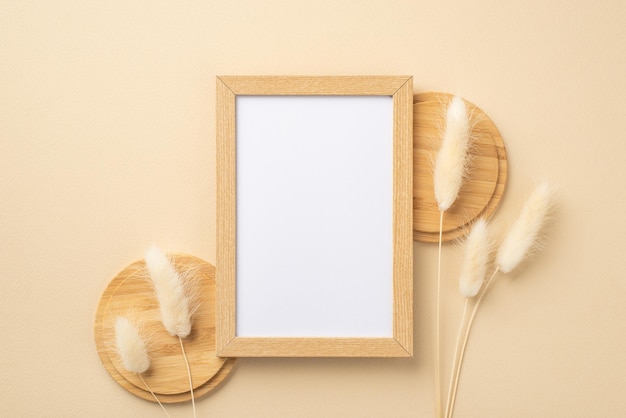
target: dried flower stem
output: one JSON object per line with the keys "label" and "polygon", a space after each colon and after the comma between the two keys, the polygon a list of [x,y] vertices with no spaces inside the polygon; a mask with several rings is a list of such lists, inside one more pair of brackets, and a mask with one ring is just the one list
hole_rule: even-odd
{"label": "dried flower stem", "polygon": [[437,282],[436,322],[436,336],[435,361],[436,409],[437,417],[441,417],[442,410],[441,377],[440,343],[440,304],[441,282],[442,234],[444,210],[440,214],[439,234],[438,251]]}
{"label": "dried flower stem", "polygon": [[170,418],[169,414],[160,401],[146,382],[143,378],[142,374],[141,373],[137,373],[140,379],[145,386],[159,405],[168,418]]}
{"label": "dried flower stem", "polygon": [[187,369],[188,376],[191,396],[193,413],[194,418],[196,417],[195,399],[194,394],[192,380],[192,375],[191,375],[189,363],[186,355],[182,339],[179,335],[179,340],[182,352]]}
{"label": "dried flower stem", "polygon": [[455,374],[454,383],[450,400],[450,404],[449,413],[446,418],[452,418],[461,370],[464,358],[466,348],[470,332],[479,306],[484,296],[489,289],[496,275],[500,271],[497,267],[488,280],[479,294],[474,306],[466,328],[464,338],[459,357]]}
{"label": "dried flower stem", "polygon": [[[454,378],[458,375],[457,365],[459,361],[459,349],[463,326],[465,322],[467,314],[467,310],[470,298],[466,298],[463,310],[462,316],[457,335],[453,360],[449,385],[445,417],[447,418],[450,414],[452,394],[453,390],[453,384],[457,384],[458,380]],[[456,385],[454,390],[456,393]]]}

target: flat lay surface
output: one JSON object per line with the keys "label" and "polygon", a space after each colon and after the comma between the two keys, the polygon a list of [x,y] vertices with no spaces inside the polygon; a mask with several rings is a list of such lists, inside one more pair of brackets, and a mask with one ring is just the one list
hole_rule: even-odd
{"label": "flat lay surface", "polygon": [[[142,256],[154,241],[165,251],[193,255],[216,265],[216,75],[413,75],[413,92],[441,92],[459,95],[479,107],[495,123],[506,148],[508,171],[504,193],[490,223],[499,231],[507,229],[537,180],[556,185],[558,205],[547,228],[543,249],[511,274],[499,277],[479,310],[466,353],[454,416],[482,418],[571,417],[626,417],[623,389],[626,372],[626,289],[624,163],[626,156],[626,4],[622,1],[559,0],[526,2],[405,0],[375,1],[161,1],[57,2],[8,0],[0,3],[0,273],[3,301],[0,305],[0,382],[4,391],[0,415],[20,417],[155,417],[162,413],[157,405],[127,393],[107,372],[98,355],[93,332],[98,302],[111,279]],[[437,244],[414,242],[414,358],[240,358],[222,385],[197,401],[198,417],[314,417],[429,418],[434,416],[433,358]],[[458,284],[462,250],[452,242],[443,245],[442,292],[442,357],[446,384],[463,303]],[[172,417],[192,416],[190,403],[167,405]]]}

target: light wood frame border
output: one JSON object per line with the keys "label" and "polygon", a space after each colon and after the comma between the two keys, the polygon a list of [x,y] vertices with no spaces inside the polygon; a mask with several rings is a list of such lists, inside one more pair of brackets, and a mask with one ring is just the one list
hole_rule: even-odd
{"label": "light wood frame border", "polygon": [[[219,76],[217,80],[217,103],[216,107],[217,141],[217,248],[216,293],[216,348],[218,356],[231,357],[413,357],[413,234],[412,227],[413,163],[412,152],[413,146],[412,119],[413,115],[412,76],[373,76],[327,77],[293,76]],[[393,102],[393,338],[291,338],[279,337],[273,338],[237,337],[236,331],[236,104],[237,95],[309,95],[392,96]]]}

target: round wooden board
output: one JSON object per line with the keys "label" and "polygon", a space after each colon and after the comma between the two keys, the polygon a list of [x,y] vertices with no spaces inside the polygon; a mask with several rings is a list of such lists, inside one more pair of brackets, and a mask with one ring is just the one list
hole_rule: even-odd
{"label": "round wooden board", "polygon": [[[469,231],[468,227],[479,215],[489,219],[499,204],[505,189],[508,168],[506,152],[502,138],[496,126],[484,112],[470,102],[465,101],[470,116],[472,143],[470,154],[471,160],[466,178],[456,201],[444,215],[442,241],[448,241],[461,237]],[[432,92],[414,95],[413,113],[414,143],[413,148],[414,174],[413,218],[414,240],[425,242],[439,242],[439,219],[440,215],[434,195],[432,172],[445,124],[446,107],[454,95]]]}
{"label": "round wooden board", "polygon": [[[114,347],[114,321],[118,315],[126,316],[138,325],[149,349],[151,361],[150,369],[142,375],[161,402],[170,403],[187,401],[191,399],[187,371],[177,337],[170,336],[161,324],[158,306],[143,261],[139,261],[130,265],[116,276],[108,285],[99,301],[94,328],[94,335],[98,353],[103,364],[111,376],[123,387],[130,392],[146,400],[155,401],[142,383],[137,374],[131,373],[124,369]],[[192,375],[195,397],[197,398],[209,392],[219,385],[232,371],[236,358],[220,358],[215,355],[215,268],[201,259],[187,255],[174,255],[170,257],[179,272],[190,271],[190,275],[180,274],[196,286],[195,291],[199,306],[193,317],[193,326],[191,335],[183,340]]]}

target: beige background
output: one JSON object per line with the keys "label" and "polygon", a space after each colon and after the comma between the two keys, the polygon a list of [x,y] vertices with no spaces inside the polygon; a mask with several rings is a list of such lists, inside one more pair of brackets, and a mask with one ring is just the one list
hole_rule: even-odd
{"label": "beige background", "polygon": [[[314,75],[413,74],[415,91],[443,91],[459,94],[481,107],[500,128],[511,160],[508,187],[494,223],[509,223],[536,179],[546,179],[560,186],[560,204],[544,251],[512,276],[499,282],[482,309],[470,345],[458,400],[457,417],[625,417],[626,320],[624,160],[626,156],[626,4],[622,1],[343,1],[337,0],[32,2],[3,0],[0,6],[0,291],[0,383],[3,393],[0,415],[22,417],[66,417],[159,416],[159,407],[128,394],[108,376],[97,356],[92,337],[92,321],[99,295],[115,273],[141,257],[146,246],[155,240],[168,250],[187,252],[215,262],[215,76],[219,74],[310,74]],[[433,417],[432,326],[436,247],[415,244],[415,358],[410,360],[356,359],[243,359],[222,389],[197,403],[201,417]],[[456,292],[457,248],[447,245],[445,296],[446,349],[450,349],[462,301]],[[171,408],[173,416],[191,416],[189,404]]]}

